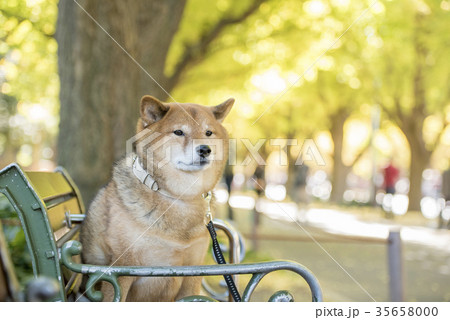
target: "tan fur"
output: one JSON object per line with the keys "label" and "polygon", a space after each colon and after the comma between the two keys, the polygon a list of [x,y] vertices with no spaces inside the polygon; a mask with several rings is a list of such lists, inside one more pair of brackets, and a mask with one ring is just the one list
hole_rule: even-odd
{"label": "tan fur", "polygon": [[[148,158],[148,146],[140,140],[136,143],[136,153],[142,164],[157,182],[162,190],[172,197],[153,191],[139,180],[133,173],[130,159],[122,159],[114,166],[112,180],[97,195],[90,207],[81,231],[81,239],[83,246],[82,257],[84,262],[90,264],[125,266],[168,266],[199,265],[203,262],[209,242],[209,236],[203,222],[207,204],[200,195],[213,189],[222,174],[228,152],[228,134],[220,123],[230,110],[234,100],[230,99],[215,108],[192,104],[163,103],[150,96],[144,96],[141,101],[141,116],[137,125],[137,132],[144,130],[160,133],[155,142],[165,137],[170,138],[162,147],[155,150],[152,160]],[[120,277],[120,282],[123,290],[122,301],[173,301],[189,295],[199,294],[201,285],[201,277],[146,278]],[[179,153],[191,148],[193,139],[221,139],[223,143],[223,158],[212,161],[207,168],[197,171],[182,171],[170,162],[159,169],[156,164],[163,160],[168,147]],[[111,285],[101,285],[106,301],[112,300],[113,292]],[[174,130],[181,129],[186,133],[182,137],[174,135]],[[209,138],[205,134],[205,130],[211,130],[214,134]]]}

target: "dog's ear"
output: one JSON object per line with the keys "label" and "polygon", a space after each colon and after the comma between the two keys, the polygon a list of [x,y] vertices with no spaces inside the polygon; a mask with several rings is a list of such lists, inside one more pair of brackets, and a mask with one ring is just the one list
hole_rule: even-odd
{"label": "dog's ear", "polygon": [[224,102],[214,107],[213,108],[213,113],[216,119],[220,122],[222,122],[228,114],[230,111],[235,101],[235,99],[234,98],[230,98]]}
{"label": "dog's ear", "polygon": [[160,101],[156,98],[148,95],[146,95],[141,98],[140,113],[141,117],[143,122],[144,122],[145,126],[153,123],[158,121],[162,119],[169,109],[169,107]]}

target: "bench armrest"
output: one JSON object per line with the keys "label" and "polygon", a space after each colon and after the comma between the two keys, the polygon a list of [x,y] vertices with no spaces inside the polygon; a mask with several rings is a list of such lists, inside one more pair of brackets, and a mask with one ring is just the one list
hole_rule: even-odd
{"label": "bench armrest", "polygon": [[[114,301],[120,301],[122,293],[118,280],[119,276],[156,277],[168,277],[207,276],[249,274],[253,275],[246,287],[242,296],[242,301],[249,301],[254,290],[263,277],[269,273],[279,270],[288,270],[298,274],[306,281],[310,288],[313,302],[322,301],[322,292],[318,281],[310,270],[298,263],[291,261],[275,261],[259,263],[245,264],[213,265],[189,266],[147,267],[123,266],[102,266],[83,264],[79,264],[72,261],[72,257],[81,253],[82,247],[80,242],[73,240],[64,244],[61,250],[61,261],[63,265],[74,272],[80,273],[88,276],[89,278],[86,284],[86,293],[88,298],[93,301],[101,301],[104,295],[99,291],[95,291],[94,286],[100,281],[106,281],[112,284],[115,293],[114,297]],[[284,292],[278,292],[277,297],[281,294],[287,294]]]}

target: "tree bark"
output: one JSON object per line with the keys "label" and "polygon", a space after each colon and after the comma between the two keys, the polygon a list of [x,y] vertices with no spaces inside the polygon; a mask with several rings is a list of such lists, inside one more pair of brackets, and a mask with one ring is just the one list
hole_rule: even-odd
{"label": "tree bark", "polygon": [[[167,79],[163,74],[168,50],[180,22],[186,1],[174,0],[159,1],[141,0],[112,0],[108,1],[80,0],[76,1],[60,1],[56,37],[58,44],[58,63],[61,86],[60,91],[60,127],[58,143],[58,163],[68,169],[81,191],[86,204],[92,199],[98,189],[108,181],[113,162],[124,155],[126,140],[134,135],[136,122],[139,115],[139,101],[142,95],[151,94],[163,100],[167,98],[168,87],[164,92],[160,87],[165,88]],[[149,73],[159,84],[151,79]]]}
{"label": "tree bark", "polygon": [[347,112],[343,109],[339,109],[336,113],[332,115],[331,120],[331,127],[330,131],[334,147],[333,160],[332,187],[332,189],[330,197],[330,201],[337,203],[343,202],[343,195],[346,189],[346,182],[347,176],[350,171],[351,167],[346,166],[343,162],[342,158],[342,154],[344,139],[344,125],[346,120],[348,116]]}

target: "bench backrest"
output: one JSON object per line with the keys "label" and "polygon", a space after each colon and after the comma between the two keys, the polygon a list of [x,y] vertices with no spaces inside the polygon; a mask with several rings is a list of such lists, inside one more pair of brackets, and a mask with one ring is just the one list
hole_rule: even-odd
{"label": "bench backrest", "polygon": [[[66,171],[62,168],[57,168],[55,172],[24,172],[18,164],[12,164],[0,171],[0,190],[10,201],[18,215],[23,228],[30,253],[35,276],[44,276],[56,280],[59,286],[59,295],[54,299],[64,301],[68,293],[78,280],[75,275],[65,270],[60,266],[59,248],[67,241],[77,237],[81,220],[85,210],[79,191]],[[71,219],[75,216],[79,219]]]}

